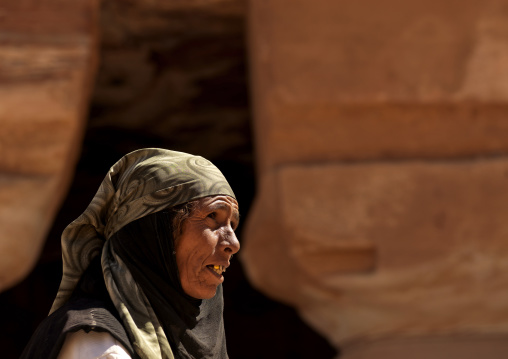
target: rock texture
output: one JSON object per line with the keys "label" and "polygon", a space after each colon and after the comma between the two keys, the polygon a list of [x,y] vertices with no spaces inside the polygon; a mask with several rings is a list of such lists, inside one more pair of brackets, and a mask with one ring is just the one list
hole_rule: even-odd
{"label": "rock texture", "polygon": [[255,1],[250,6],[250,44],[259,186],[257,198],[246,229],[242,257],[248,275],[258,288],[278,299],[295,306],[309,323],[343,351],[343,358],[395,358],[413,356],[411,347],[418,347],[422,358],[435,358],[441,348],[452,357],[462,357],[464,342],[469,341],[468,358],[483,356],[486,341],[495,343],[492,357],[502,358],[507,349],[508,319],[504,312],[508,297],[505,264],[508,255],[505,195],[508,189],[508,89],[506,85],[508,50],[508,0],[450,2],[344,1],[319,0],[315,2],[295,1],[290,8],[282,1]]}
{"label": "rock texture", "polygon": [[2,3],[0,10],[2,21],[0,25],[0,117],[2,124],[0,131],[0,251],[2,255],[0,262],[0,291],[16,283],[32,269],[37,259],[50,226],[67,190],[80,147],[96,60],[96,23],[97,5],[95,1],[84,0],[71,3],[54,0],[37,3],[26,0]]}
{"label": "rock texture", "polygon": [[259,1],[251,5],[250,37],[254,103],[256,110],[256,130],[262,145],[258,146],[260,169],[269,168],[282,163],[307,161],[360,160],[410,158],[454,157],[496,154],[507,150],[506,132],[508,128],[504,118],[508,93],[505,63],[508,56],[507,4],[503,0],[482,2],[476,0],[427,3],[392,0],[383,3],[319,0],[311,6],[298,0],[289,8],[282,2]]}
{"label": "rock texture", "polygon": [[[263,212],[266,217],[274,216],[282,236],[277,240],[271,236],[263,239],[262,245],[268,247],[273,240],[285,251],[287,260],[292,262],[291,279],[295,281],[288,290],[274,282],[271,293],[299,307],[303,315],[336,343],[403,334],[468,333],[475,330],[482,333],[500,334],[508,331],[508,320],[503,303],[508,295],[508,278],[503,275],[508,257],[508,228],[503,224],[508,207],[508,159],[476,161],[375,163],[365,164],[295,165],[284,167],[275,172],[275,191],[271,199],[278,207],[276,213]],[[264,283],[269,271],[273,281],[282,282],[280,256],[274,256],[270,262],[264,261],[265,272],[257,267],[256,283]],[[333,323],[344,323],[333,329]]]}

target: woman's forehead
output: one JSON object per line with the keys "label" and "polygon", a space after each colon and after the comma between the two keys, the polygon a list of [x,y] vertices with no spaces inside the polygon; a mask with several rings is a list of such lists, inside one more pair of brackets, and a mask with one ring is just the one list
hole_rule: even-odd
{"label": "woman's forehead", "polygon": [[236,199],[230,196],[226,195],[217,195],[215,196],[210,196],[204,197],[198,200],[200,204],[200,205],[204,205],[225,204],[238,208],[238,203]]}
{"label": "woman's forehead", "polygon": [[232,211],[238,213],[239,207],[237,200],[232,197],[225,195],[219,195],[215,196],[210,196],[202,198],[198,201],[198,209],[223,209],[228,210],[232,209]]}

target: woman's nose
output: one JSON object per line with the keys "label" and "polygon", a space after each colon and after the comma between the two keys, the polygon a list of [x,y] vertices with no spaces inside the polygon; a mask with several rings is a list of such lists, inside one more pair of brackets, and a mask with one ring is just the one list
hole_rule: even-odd
{"label": "woman's nose", "polygon": [[230,227],[223,231],[223,235],[221,241],[221,243],[224,247],[224,251],[228,253],[230,255],[237,253],[240,249],[240,243],[237,238],[235,233]]}

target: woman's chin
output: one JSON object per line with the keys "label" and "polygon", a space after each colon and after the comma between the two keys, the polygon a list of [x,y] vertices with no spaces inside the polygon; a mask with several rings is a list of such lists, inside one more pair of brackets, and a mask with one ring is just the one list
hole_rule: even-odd
{"label": "woman's chin", "polygon": [[196,299],[210,299],[214,297],[216,293],[216,290],[218,285],[214,285],[212,286],[196,288],[192,288],[187,290],[184,287],[184,292],[188,295]]}

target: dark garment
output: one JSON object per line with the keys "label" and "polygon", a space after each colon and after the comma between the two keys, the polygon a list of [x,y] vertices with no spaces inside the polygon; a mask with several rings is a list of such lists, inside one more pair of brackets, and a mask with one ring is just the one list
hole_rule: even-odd
{"label": "dark garment", "polygon": [[83,330],[87,333],[91,331],[106,332],[110,334],[123,345],[132,358],[138,358],[134,351],[123,326],[106,290],[102,276],[99,258],[95,258],[87,269],[73,295],[67,303],[49,316],[40,324],[22,354],[20,359],[50,359],[57,358],[65,341],[67,333]]}
{"label": "dark garment", "polygon": [[228,359],[223,318],[223,300],[222,285],[218,286],[216,294],[212,299],[196,299],[191,297],[184,292],[180,282],[174,247],[172,223],[173,213],[169,210],[154,213],[141,218],[126,225],[112,236],[109,241],[111,246],[127,267],[138,285],[148,299],[169,342],[176,359]]}

